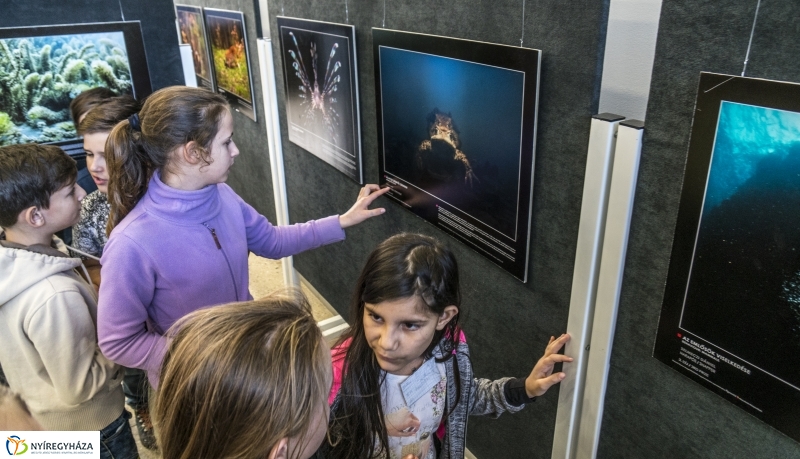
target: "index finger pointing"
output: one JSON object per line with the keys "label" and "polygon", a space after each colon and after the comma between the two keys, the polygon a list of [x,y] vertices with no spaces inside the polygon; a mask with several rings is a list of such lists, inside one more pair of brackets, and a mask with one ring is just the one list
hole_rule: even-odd
{"label": "index finger pointing", "polygon": [[364,201],[369,205],[370,204],[379,197],[391,190],[391,187],[386,187],[381,189],[380,189],[364,197]]}

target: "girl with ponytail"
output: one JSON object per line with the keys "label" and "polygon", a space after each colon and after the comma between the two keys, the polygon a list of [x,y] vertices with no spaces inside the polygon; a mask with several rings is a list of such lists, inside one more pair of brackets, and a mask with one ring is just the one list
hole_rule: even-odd
{"label": "girl with ponytail", "polygon": [[370,209],[369,205],[387,190],[371,184],[362,188],[355,204],[346,213],[304,223],[280,227],[271,224],[224,183],[239,151],[233,140],[233,120],[229,106],[223,97],[203,89],[177,86],[162,89],[149,96],[140,111],[115,126],[108,138],[105,151],[109,174],[108,196],[111,207],[108,224],[109,237],[102,256],[102,281],[99,294],[98,333],[101,350],[110,359],[124,366],[146,369],[152,385],[157,386],[158,372],[168,343],[164,334],[176,321],[191,312],[209,306],[252,299],[249,292],[248,253],[277,259],[344,239],[344,229],[382,213],[384,209]]}
{"label": "girl with ponytail", "polygon": [[467,415],[498,416],[504,412],[516,412],[564,378],[564,372],[552,373],[555,363],[573,361],[568,357],[557,353],[569,340],[569,334],[551,338],[544,353],[527,378],[504,378],[494,381],[473,377],[468,347],[458,319],[462,307],[457,262],[452,252],[435,239],[420,234],[398,234],[384,241],[370,254],[357,282],[351,305],[350,329],[331,350],[334,378],[329,401],[331,408],[328,441],[317,453],[326,459],[447,459],[464,457]]}

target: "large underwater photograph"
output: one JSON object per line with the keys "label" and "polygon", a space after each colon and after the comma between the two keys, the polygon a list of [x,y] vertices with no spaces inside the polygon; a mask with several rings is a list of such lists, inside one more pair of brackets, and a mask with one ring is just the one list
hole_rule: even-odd
{"label": "large underwater photograph", "polygon": [[244,114],[255,121],[256,119],[253,96],[252,77],[250,71],[249,49],[247,43],[244,16],[242,12],[204,8],[204,13],[209,39],[217,91],[227,96],[234,109]]}
{"label": "large underwater photograph", "polygon": [[278,16],[277,20],[281,46],[289,140],[326,162],[358,183],[363,185],[363,169],[361,155],[360,128],[356,57],[355,52],[355,27],[351,25],[305,20]]}
{"label": "large underwater photograph", "polygon": [[[800,113],[723,101],[721,108],[704,203],[681,323],[681,327],[795,385],[800,387]],[[786,337],[786,345],[762,345],[766,336]]]}
{"label": "large underwater photograph", "polygon": [[72,99],[85,90],[97,87],[106,87],[119,94],[132,93],[132,76],[123,32],[103,32],[79,34],[40,36],[0,39],[0,146],[32,142],[43,143],[76,139],[76,132],[69,113],[69,105]]}
{"label": "large underwater photograph", "polygon": [[202,12],[202,8],[192,6],[175,4],[179,30],[179,36],[181,44],[189,44],[192,51],[193,63],[199,86],[213,90],[213,79],[209,55],[204,19]]}
{"label": "large underwater photograph", "polygon": [[535,134],[535,126],[540,52],[536,50],[447,38],[373,29],[379,109],[381,183],[391,184],[394,190],[387,195],[403,203],[404,207],[460,239],[524,282],[526,276]]}
{"label": "large underwater photograph", "polygon": [[654,356],[696,379],[794,438],[800,440],[800,211],[800,85],[787,83],[710,74],[702,75],[674,246]]}

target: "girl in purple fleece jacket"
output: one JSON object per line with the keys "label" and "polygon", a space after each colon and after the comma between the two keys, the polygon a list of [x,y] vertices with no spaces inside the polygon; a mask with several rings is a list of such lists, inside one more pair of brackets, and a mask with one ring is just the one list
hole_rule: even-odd
{"label": "girl in purple fleece jacket", "polygon": [[228,104],[223,97],[203,89],[175,86],[157,91],[147,99],[140,112],[114,127],[106,145],[106,157],[109,174],[108,198],[111,205],[109,224],[110,235],[101,260],[103,281],[100,288],[98,319],[99,348],[110,359],[124,366],[146,369],[154,388],[167,343],[164,334],[178,319],[195,310],[212,305],[250,300],[247,257],[249,253],[277,259],[344,239],[343,229],[383,213],[383,208],[369,209],[369,205],[387,190],[371,184],[362,188],[354,206],[344,214],[289,226],[275,227],[224,183],[239,151],[233,141],[233,121]]}

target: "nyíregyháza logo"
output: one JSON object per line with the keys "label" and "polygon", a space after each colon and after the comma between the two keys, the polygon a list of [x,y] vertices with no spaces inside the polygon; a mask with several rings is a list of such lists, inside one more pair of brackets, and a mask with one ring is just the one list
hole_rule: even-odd
{"label": "ny\u00edregyh\u00e1za logo", "polygon": [[6,446],[7,453],[11,456],[18,455],[22,455],[28,451],[28,446],[25,439],[21,439],[18,435],[12,435],[7,437]]}

